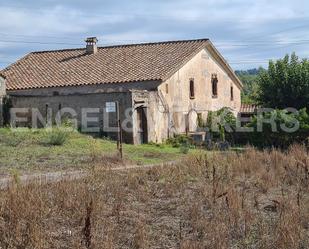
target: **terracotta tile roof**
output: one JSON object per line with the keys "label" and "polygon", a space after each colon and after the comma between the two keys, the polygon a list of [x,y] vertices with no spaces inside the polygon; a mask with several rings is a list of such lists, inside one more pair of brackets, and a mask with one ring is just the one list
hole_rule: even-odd
{"label": "terracotta tile roof", "polygon": [[241,104],[240,113],[245,113],[249,114],[251,113],[255,113],[259,107],[257,105],[253,104]]}
{"label": "terracotta tile roof", "polygon": [[109,83],[132,82],[154,80],[164,80],[207,45],[209,39],[202,39],[198,40],[179,41],[124,45],[104,47],[99,47],[97,54],[87,54],[85,49],[72,49],[49,51],[33,52],[24,57],[1,72],[7,78],[7,90],[13,90],[67,86],[85,85]]}

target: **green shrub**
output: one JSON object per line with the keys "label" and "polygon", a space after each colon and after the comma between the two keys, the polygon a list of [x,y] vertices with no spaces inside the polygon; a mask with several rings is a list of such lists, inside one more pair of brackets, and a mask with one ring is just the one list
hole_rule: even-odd
{"label": "green shrub", "polygon": [[235,131],[236,125],[236,118],[229,108],[225,107],[217,111],[210,111],[208,114],[206,126],[209,128],[209,132],[211,133],[213,140],[218,141],[223,141],[228,140],[229,142],[232,138],[233,132]]}
{"label": "green shrub", "polygon": [[180,153],[184,154],[188,154],[190,148],[189,144],[185,143],[181,145],[179,149],[180,151]]}
{"label": "green shrub", "polygon": [[48,132],[44,142],[45,145],[59,146],[63,145],[66,141],[68,137],[68,132],[66,132],[62,130],[58,129],[55,129],[50,132]]}
{"label": "green shrub", "polygon": [[178,148],[182,146],[183,144],[187,144],[189,146],[190,143],[192,143],[192,139],[185,135],[176,135],[175,137],[167,139],[166,143],[173,146],[173,147]]}
{"label": "green shrub", "polygon": [[[264,118],[268,119],[273,116],[276,125],[277,131],[272,131],[270,123],[262,123],[262,132],[259,132],[256,130],[258,121],[256,115],[253,119],[252,122],[248,124],[248,127],[254,127],[255,132],[247,134],[247,142],[252,145],[259,147],[275,147],[286,148],[290,145],[294,143],[305,143],[309,136],[309,116],[305,107],[297,113],[290,113],[285,110],[273,110],[272,112],[264,113],[263,116]],[[299,125],[299,129],[294,132],[289,133],[284,131],[281,127],[283,124],[287,127],[291,128],[295,125],[294,121],[297,121]]]}

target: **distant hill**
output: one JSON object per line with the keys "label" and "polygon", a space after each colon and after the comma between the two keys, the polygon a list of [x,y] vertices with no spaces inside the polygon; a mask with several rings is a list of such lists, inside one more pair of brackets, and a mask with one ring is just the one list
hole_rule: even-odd
{"label": "distant hill", "polygon": [[242,94],[242,102],[245,103],[252,104],[250,103],[255,103],[255,97],[257,93],[258,86],[257,82],[258,74],[265,69],[261,68],[253,68],[255,69],[243,70],[236,70],[235,72],[242,82],[244,86],[244,88]]}
{"label": "distant hill", "polygon": [[262,68],[253,68],[255,69],[241,70],[237,70],[235,71],[236,75],[258,75],[261,70],[265,70]]}

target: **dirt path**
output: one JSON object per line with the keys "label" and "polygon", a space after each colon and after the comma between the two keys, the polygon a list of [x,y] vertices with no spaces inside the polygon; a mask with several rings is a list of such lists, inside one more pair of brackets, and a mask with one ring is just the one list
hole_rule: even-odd
{"label": "dirt path", "polygon": [[[18,181],[22,184],[28,184],[32,182],[37,182],[41,184],[53,182],[58,182],[62,180],[71,180],[80,179],[88,175],[86,171],[71,171],[65,172],[60,172],[40,173],[24,175],[18,177]],[[173,161],[169,162],[157,164],[145,165],[134,165],[122,166],[108,169],[108,170],[117,171],[121,171],[137,169],[147,169],[155,167],[161,167],[174,165],[178,161]],[[7,177],[0,178],[0,189],[5,189],[14,181],[13,177],[11,177],[5,176]]]}

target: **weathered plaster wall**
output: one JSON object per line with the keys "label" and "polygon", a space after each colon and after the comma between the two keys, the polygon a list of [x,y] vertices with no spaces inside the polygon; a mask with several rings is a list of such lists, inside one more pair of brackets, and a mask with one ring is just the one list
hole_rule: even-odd
{"label": "weathered plaster wall", "polygon": [[[186,120],[185,115],[189,115],[189,131],[195,131],[197,127],[197,113],[201,113],[203,118],[206,119],[208,112],[217,110],[223,107],[229,107],[237,114],[240,109],[241,101],[241,87],[234,81],[232,79],[226,70],[217,61],[214,57],[215,55],[207,49],[204,49],[195,56],[178,71],[167,80],[161,84],[158,88],[162,94],[168,106],[170,115],[170,132],[181,133],[186,132]],[[211,78],[212,74],[217,74],[218,80],[218,98],[212,98],[212,85]],[[194,86],[195,98],[190,100],[189,82],[192,77],[194,80]],[[230,86],[233,86],[234,92],[234,101],[231,100],[230,91]],[[163,125],[158,125],[157,130],[165,130],[168,128]],[[168,87],[168,93],[165,91]]]}
{"label": "weathered plaster wall", "polygon": [[[120,119],[128,125],[129,131],[123,131],[124,139],[126,143],[133,143],[132,125],[132,121],[129,116],[126,116],[125,110],[132,107],[132,97],[131,92],[127,91],[128,92],[116,93],[98,93],[74,95],[45,96],[11,96],[12,102],[14,108],[38,108],[40,112],[46,119],[46,104],[52,110],[53,120],[60,107],[63,108],[72,108],[76,113],[79,127],[82,127],[81,118],[82,108],[99,108],[99,114],[90,114],[87,116],[99,119],[99,124],[96,122],[89,122],[90,126],[99,126],[102,130],[97,132],[102,132],[102,135],[116,138],[118,132],[106,130],[107,125],[103,125],[103,117],[105,110],[105,103],[119,101],[120,111]],[[108,123],[109,127],[116,128],[117,126],[117,122],[116,113],[108,113]],[[31,112],[29,111],[27,115],[29,122],[31,122]],[[68,114],[68,118],[72,117]],[[107,122],[106,118],[104,122]]]}
{"label": "weathered plaster wall", "polygon": [[168,119],[169,117],[164,106],[163,106],[157,91],[132,91],[133,107],[133,114],[132,116],[134,132],[134,144],[139,144],[140,143],[137,118],[137,108],[142,106],[147,108],[147,112],[148,138],[149,142],[154,142],[159,143],[163,142],[163,138],[168,137],[168,129],[164,129],[161,127],[168,127]]}
{"label": "weathered plaster wall", "polygon": [[[135,82],[111,84],[92,85],[86,86],[62,87],[12,91],[8,92],[12,99],[14,107],[39,108],[43,115],[45,111],[47,103],[56,113],[61,103],[62,108],[69,107],[77,110],[78,116],[78,120],[80,120],[80,116],[81,108],[100,108],[100,115],[102,118],[105,102],[119,101],[121,114],[120,117],[131,130],[130,132],[124,131],[124,140],[128,143],[134,143],[133,139],[136,135],[136,125],[135,130],[133,134],[133,129],[132,116],[130,119],[129,113],[132,109],[132,97],[131,90],[146,91],[155,91],[161,82],[155,81],[148,81],[146,82]],[[117,134],[114,132],[110,132],[105,135],[115,138]],[[115,120],[114,114],[110,114],[110,120]],[[111,126],[116,126],[116,124],[111,124]]]}

